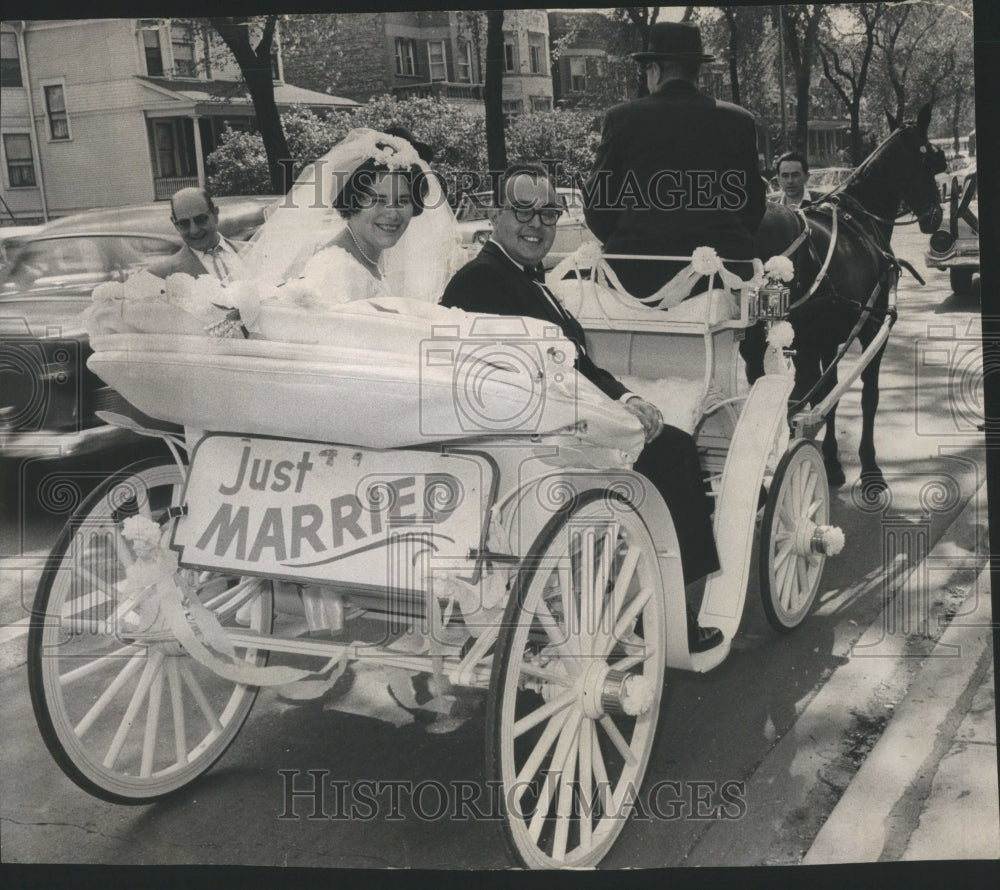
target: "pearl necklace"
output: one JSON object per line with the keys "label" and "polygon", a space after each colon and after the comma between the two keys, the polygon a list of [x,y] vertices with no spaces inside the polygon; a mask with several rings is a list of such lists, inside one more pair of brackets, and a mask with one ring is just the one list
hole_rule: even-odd
{"label": "pearl necklace", "polygon": [[349,224],[347,224],[346,228],[355,246],[365,261],[369,263],[377,273],[380,273],[377,260],[373,260],[366,252],[361,245],[354,233]]}

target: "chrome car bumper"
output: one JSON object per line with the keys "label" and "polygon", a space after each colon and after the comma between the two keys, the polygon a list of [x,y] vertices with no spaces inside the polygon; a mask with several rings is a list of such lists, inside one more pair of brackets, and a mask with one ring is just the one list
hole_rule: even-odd
{"label": "chrome car bumper", "polygon": [[0,433],[0,458],[10,459],[31,458],[55,458],[91,454],[109,448],[122,447],[133,444],[141,438],[129,430],[107,425],[102,425],[71,433],[53,432],[46,431],[8,434]]}

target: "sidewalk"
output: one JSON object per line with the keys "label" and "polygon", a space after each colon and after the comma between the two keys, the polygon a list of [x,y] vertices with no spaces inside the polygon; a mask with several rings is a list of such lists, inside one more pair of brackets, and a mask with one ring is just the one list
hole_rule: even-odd
{"label": "sidewalk", "polygon": [[1000,808],[998,789],[990,568],[989,564],[980,574],[968,608],[954,618],[928,656],[885,730],[806,853],[802,864],[947,859],[1000,859]]}

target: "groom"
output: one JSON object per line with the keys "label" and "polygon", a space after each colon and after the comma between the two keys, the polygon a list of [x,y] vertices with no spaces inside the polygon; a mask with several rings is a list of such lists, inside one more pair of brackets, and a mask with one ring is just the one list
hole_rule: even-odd
{"label": "groom", "polygon": [[[532,317],[554,323],[577,348],[576,369],[610,398],[619,401],[642,422],[647,444],[633,467],[652,481],[666,502],[675,521],[685,581],[687,585],[720,568],[711,525],[711,507],[703,485],[694,439],[684,431],[665,424],[658,408],[631,392],[609,372],[597,366],[588,355],[582,326],[545,286],[541,262],[551,248],[561,208],[546,169],[538,165],[523,164],[509,167],[494,188],[494,205],[488,212],[494,231],[479,255],[455,274],[441,299],[442,305],[475,312]],[[724,639],[720,629],[699,627],[693,613],[688,612],[688,641],[692,652],[709,650]]]}

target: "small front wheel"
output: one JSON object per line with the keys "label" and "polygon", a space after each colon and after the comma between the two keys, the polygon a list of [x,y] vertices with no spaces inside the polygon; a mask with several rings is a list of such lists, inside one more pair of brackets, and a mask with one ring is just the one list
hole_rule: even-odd
{"label": "small front wheel", "polygon": [[[161,621],[137,630],[133,612],[119,599],[131,553],[121,534],[122,522],[131,516],[144,515],[161,525],[162,542],[169,538],[168,507],[178,506],[183,482],[181,471],[174,463],[157,459],[139,464],[105,482],[94,491],[65,527],[42,577],[34,605],[28,641],[29,686],[35,715],[45,744],[60,767],[79,786],[98,797],[116,803],[146,803],[176,791],[207,770],[222,755],[238,733],[253,704],[258,689],[222,679],[190,657]],[[273,607],[269,581],[184,570],[187,589],[226,627],[238,626],[260,633],[270,633]],[[252,665],[264,665],[266,653],[246,648],[236,650],[238,657]]]}
{"label": "small front wheel", "polygon": [[503,789],[505,839],[520,864],[530,868],[593,867],[603,859],[622,830],[644,778],[657,727],[665,669],[666,623],[664,595],[654,541],[632,505],[601,492],[584,493],[575,507],[553,518],[537,539],[522,567],[497,640],[487,719],[487,759],[491,778]]}
{"label": "small front wheel", "polygon": [[817,594],[826,557],[813,546],[813,534],[818,526],[825,526],[829,520],[829,492],[822,454],[811,440],[803,439],[798,441],[783,455],[774,475],[764,513],[760,536],[760,588],[765,614],[774,628],[783,633],[793,630],[806,618]]}

